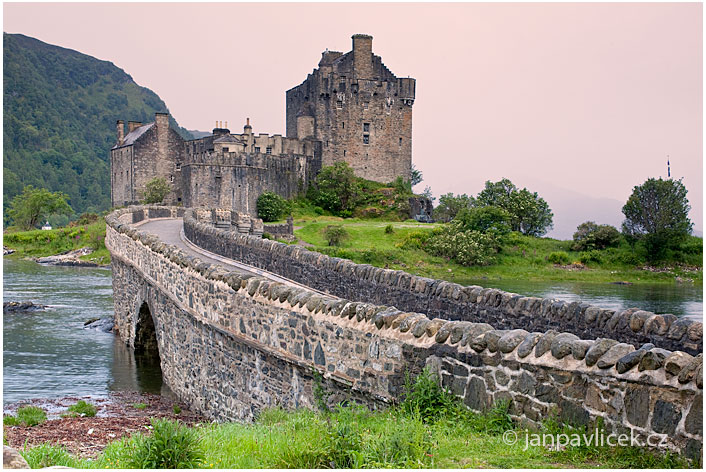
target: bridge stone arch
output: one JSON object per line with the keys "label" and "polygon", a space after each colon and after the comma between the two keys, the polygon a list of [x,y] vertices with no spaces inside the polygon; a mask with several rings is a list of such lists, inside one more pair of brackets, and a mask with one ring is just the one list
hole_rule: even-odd
{"label": "bridge stone arch", "polygon": [[134,343],[135,353],[144,356],[159,357],[159,352],[156,327],[152,311],[147,301],[143,301],[138,310],[136,319]]}

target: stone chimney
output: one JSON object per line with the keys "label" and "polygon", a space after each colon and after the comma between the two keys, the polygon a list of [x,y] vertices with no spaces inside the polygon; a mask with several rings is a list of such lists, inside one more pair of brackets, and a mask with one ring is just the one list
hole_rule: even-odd
{"label": "stone chimney", "polygon": [[124,143],[124,121],[122,120],[117,120],[116,126],[117,130],[117,145],[121,147]]}
{"label": "stone chimney", "polygon": [[142,122],[134,121],[128,121],[128,133],[130,133],[134,130],[142,126]]}
{"label": "stone chimney", "polygon": [[155,121],[158,132],[168,131],[169,127],[169,113],[164,113],[156,112],[155,115]]}
{"label": "stone chimney", "polygon": [[244,134],[248,135],[252,134],[252,127],[251,127],[249,118],[246,118],[246,124],[244,127]]}
{"label": "stone chimney", "polygon": [[372,57],[372,36],[363,34],[356,34],[352,36],[353,50],[354,70],[357,77],[364,78],[373,78]]}

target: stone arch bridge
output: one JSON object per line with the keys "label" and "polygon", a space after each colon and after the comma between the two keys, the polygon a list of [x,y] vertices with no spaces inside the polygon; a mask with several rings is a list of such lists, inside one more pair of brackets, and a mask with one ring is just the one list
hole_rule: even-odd
{"label": "stone arch bridge", "polygon": [[165,382],[189,407],[215,420],[250,420],[263,408],[278,405],[289,408],[313,406],[313,371],[322,374],[332,402],[352,400],[377,408],[399,400],[407,371],[413,375],[430,365],[447,388],[473,410],[484,410],[501,400],[511,400],[511,415],[527,428],[538,427],[541,419],[555,413],[562,420],[591,428],[601,418],[606,431],[629,432],[643,440],[656,433],[666,447],[700,457],[702,445],[702,323],[633,309],[616,312],[585,304],[530,297],[474,286],[465,286],[356,263],[238,232],[234,213],[165,207],[136,206],[115,211],[107,217],[106,245],[112,256],[116,327],[121,338],[132,347],[159,355]]}

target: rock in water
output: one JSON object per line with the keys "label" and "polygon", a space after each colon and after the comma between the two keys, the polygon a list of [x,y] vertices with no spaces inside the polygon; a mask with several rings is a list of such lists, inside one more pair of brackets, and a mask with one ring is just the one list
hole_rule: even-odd
{"label": "rock in water", "polygon": [[36,304],[30,301],[24,301],[20,302],[3,302],[3,312],[6,313],[25,312],[29,312],[38,311],[46,309],[46,305]]}
{"label": "rock in water", "polygon": [[8,446],[3,446],[3,468],[8,469],[30,469],[30,468],[26,460],[14,449]]}
{"label": "rock in water", "polygon": [[103,332],[112,332],[114,325],[114,318],[103,318],[101,319],[92,319],[87,321],[84,325],[84,329],[96,329]]}
{"label": "rock in water", "polygon": [[3,255],[7,255],[11,254],[15,252],[15,250],[8,248],[4,246],[3,247]]}

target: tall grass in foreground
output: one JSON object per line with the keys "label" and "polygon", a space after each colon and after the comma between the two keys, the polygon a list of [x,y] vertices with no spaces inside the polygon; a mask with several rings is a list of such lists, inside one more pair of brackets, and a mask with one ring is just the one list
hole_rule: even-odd
{"label": "tall grass in foreground", "polygon": [[[263,411],[255,423],[248,425],[233,423],[204,425],[188,428],[174,421],[161,420],[153,422],[153,434],[138,434],[112,442],[96,460],[78,460],[59,447],[44,445],[24,450],[23,454],[33,468],[60,465],[79,468],[190,467],[215,468],[459,468],[463,467],[528,468],[562,467],[665,468],[690,466],[684,458],[637,448],[581,446],[558,451],[532,446],[526,449],[523,440],[511,446],[503,442],[503,433],[516,427],[508,413],[509,403],[499,404],[483,414],[471,412],[437,384],[437,378],[425,370],[413,383],[408,382],[406,396],[399,406],[382,411],[371,411],[359,405],[341,406],[321,412],[306,410],[287,411],[277,408]],[[551,420],[545,424],[546,431],[555,433],[576,431]]]}

